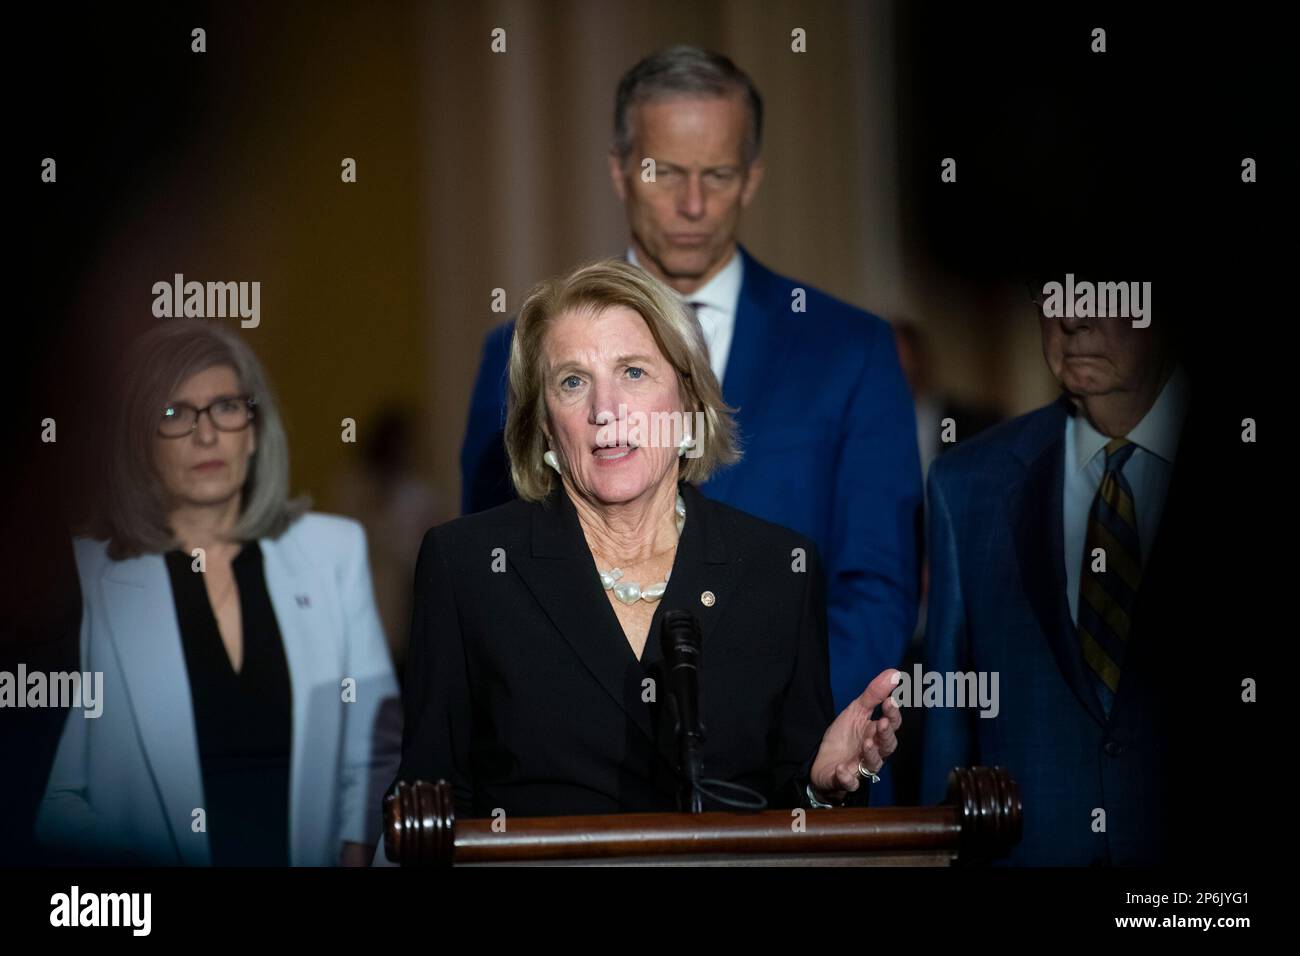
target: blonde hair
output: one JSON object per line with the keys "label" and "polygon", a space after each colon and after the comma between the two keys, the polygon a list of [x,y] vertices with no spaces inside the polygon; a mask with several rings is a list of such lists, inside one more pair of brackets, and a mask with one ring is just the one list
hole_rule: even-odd
{"label": "blonde hair", "polygon": [[233,333],[204,319],[179,318],[163,320],[132,344],[121,372],[107,464],[105,500],[92,532],[108,541],[108,555],[115,560],[168,550],[178,545],[169,524],[167,498],[154,464],[154,444],[162,410],[182,384],[192,376],[212,367],[227,366],[235,371],[241,390],[255,399],[255,416],[249,427],[256,428],[257,447],[242,489],[241,513],[229,536],[234,542],[279,536],[310,505],[306,499],[289,500],[289,450],[276,399],[261,365],[249,346]]}
{"label": "blonde hair", "polygon": [[565,275],[546,280],[531,289],[516,319],[508,369],[508,404],[504,440],[515,490],[524,501],[544,501],[558,476],[543,460],[547,440],[542,427],[546,413],[543,392],[543,344],[549,322],[567,311],[582,308],[598,313],[621,305],[635,311],[645,322],[658,348],[675,370],[686,412],[701,412],[702,434],[692,435],[702,454],[680,459],[679,479],[698,484],[719,469],[740,459],[734,410],[724,403],[719,385],[711,368],[703,332],[693,313],[673,292],[643,270],[620,259],[606,259],[584,265]]}

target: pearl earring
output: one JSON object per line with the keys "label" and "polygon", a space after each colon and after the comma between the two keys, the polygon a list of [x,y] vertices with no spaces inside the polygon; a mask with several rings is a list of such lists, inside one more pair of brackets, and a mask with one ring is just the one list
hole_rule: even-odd
{"label": "pearl earring", "polygon": [[548,465],[554,469],[557,473],[561,473],[558,457],[553,450],[548,449],[543,456],[543,461]]}
{"label": "pearl earring", "polygon": [[678,457],[683,457],[688,449],[694,447],[694,441],[688,434],[679,442],[678,449]]}

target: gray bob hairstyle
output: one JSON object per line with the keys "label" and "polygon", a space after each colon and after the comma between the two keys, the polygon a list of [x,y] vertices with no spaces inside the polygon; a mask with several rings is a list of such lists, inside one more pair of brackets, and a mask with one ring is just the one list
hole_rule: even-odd
{"label": "gray bob hairstyle", "polygon": [[583,310],[596,314],[621,305],[642,316],[659,350],[676,372],[684,412],[699,412],[701,433],[692,434],[701,454],[680,459],[679,478],[694,483],[703,482],[717,469],[740,459],[734,410],[724,403],[719,385],[711,368],[703,332],[692,311],[671,290],[643,270],[620,259],[605,259],[581,266],[569,274],[545,280],[530,291],[516,318],[508,366],[508,400],[505,441],[512,479],[518,496],[527,501],[544,501],[558,476],[542,459],[547,447],[543,425],[546,414],[544,395],[545,358],[543,346],[548,323],[568,311]]}
{"label": "gray bob hairstyle", "polygon": [[256,400],[255,415],[250,427],[256,428],[257,445],[243,488],[240,516],[230,534],[231,541],[248,541],[280,535],[309,505],[305,499],[289,501],[289,449],[276,401],[257,356],[236,334],[205,319],[180,318],[163,320],[132,344],[121,371],[108,453],[106,495],[94,532],[108,541],[108,555],[115,560],[168,550],[178,545],[168,522],[169,501],[154,466],[154,445],[162,411],[187,378],[213,367],[228,366],[235,371],[242,391]]}

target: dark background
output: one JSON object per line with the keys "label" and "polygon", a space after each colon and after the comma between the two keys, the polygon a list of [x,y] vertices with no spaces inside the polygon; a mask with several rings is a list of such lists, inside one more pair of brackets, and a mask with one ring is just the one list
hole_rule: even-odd
{"label": "dark background", "polygon": [[[892,6],[899,263],[914,275],[941,275],[966,290],[962,305],[933,325],[936,343],[980,341],[983,351],[944,350],[943,361],[972,395],[1020,413],[997,371],[1033,313],[1008,311],[1008,293],[1027,275],[1093,272],[1154,282],[1155,321],[1175,322],[1209,432],[1222,442],[1223,473],[1200,489],[1216,545],[1205,553],[1206,580],[1188,582],[1189,600],[1209,586],[1233,596],[1203,622],[1212,639],[1246,646],[1268,701],[1293,622],[1281,622],[1282,569],[1292,563],[1281,521],[1289,481],[1263,459],[1283,439],[1294,244],[1283,224],[1282,184],[1294,169],[1279,140],[1294,107],[1280,80],[1285,33],[1266,6],[1134,10],[1131,5],[1001,5],[912,3]],[[320,471],[335,464],[339,414],[370,411],[390,399],[414,405],[424,417],[416,465],[447,502],[455,502],[455,459],[468,389],[442,373],[448,363],[473,366],[482,332],[501,317],[481,311],[470,320],[437,310],[426,277],[440,274],[437,208],[416,214],[402,188],[420,180],[420,130],[446,141],[474,133],[462,126],[441,129],[406,84],[420,51],[395,64],[326,42],[332,20],[363,21],[398,39],[425,22],[414,6],[221,4],[19,7],[8,12],[11,145],[5,152],[10,223],[10,310],[4,333],[9,442],[0,492],[0,669],[74,670],[80,604],[67,530],[91,509],[97,489],[97,437],[105,419],[107,370],[131,333],[147,322],[150,299],[131,277],[134,313],[110,294],[120,257],[144,216],[159,217],[196,252],[195,278],[256,278],[275,267],[275,249],[205,260],[206,241],[233,249],[301,210],[273,205],[236,229],[206,203],[208,175],[224,184],[212,200],[237,193],[250,154],[229,133],[293,84],[293,104],[308,102],[316,85],[338,92],[323,72],[380,76],[394,97],[376,123],[398,130],[380,144],[397,168],[390,184],[317,210],[322,245],[382,237],[374,260],[362,260],[362,286],[378,275],[398,291],[375,308],[393,317],[371,364],[357,345],[375,339],[376,325],[355,321],[369,294],[349,303],[347,317],[313,309],[299,318],[304,350],[269,337],[262,353],[283,394],[298,475],[330,504]],[[60,711],[1,712],[0,860],[35,861],[27,834],[60,729]],[[1240,732],[1241,752],[1206,754],[1205,766],[1189,768],[1189,794],[1227,788],[1272,803],[1275,757],[1265,764],[1261,741],[1276,733],[1261,705]],[[644,53],[675,36],[727,50],[738,7],[664,4],[661,24],[627,45]],[[154,239],[139,248],[137,267],[157,280],[172,275]],[[886,314],[842,270],[818,283]],[[553,43],[591,12],[584,4],[559,4]],[[619,232],[616,208],[598,242],[572,238],[557,256],[604,245]],[[807,168],[852,166],[853,156],[827,156],[808,143]],[[209,56],[189,53],[189,29],[208,27]],[[959,156],[958,184],[939,183],[938,160]],[[1259,183],[1242,184],[1239,164],[1246,155],[1257,159]],[[40,183],[40,160],[58,158],[58,185]],[[1105,26],[1109,52],[1089,53],[1089,30]],[[1258,420],[1259,444],[1237,441],[1245,416]],[[40,420],[58,421],[58,444],[40,443]],[[1217,715],[1209,706],[1189,716],[1189,734]],[[329,144],[328,175],[350,149]],[[330,404],[356,381],[357,404]],[[602,74],[596,99],[612,99],[612,83]],[[746,241],[780,247],[759,228]],[[400,344],[406,334],[421,336],[418,349]],[[285,252],[292,265],[313,252]]]}

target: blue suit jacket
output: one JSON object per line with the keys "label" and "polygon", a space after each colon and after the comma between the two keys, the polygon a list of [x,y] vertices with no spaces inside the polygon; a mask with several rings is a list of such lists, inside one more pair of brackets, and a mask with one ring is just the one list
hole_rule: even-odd
{"label": "blue suit jacket", "polygon": [[[768,270],[742,249],[744,275],[724,385],[724,398],[737,412],[744,458],[700,487],[708,497],[805,534],[816,542],[826,563],[832,691],[837,712],[853,700],[882,669],[899,665],[916,620],[919,582],[918,547],[921,486],[913,404],[900,368],[890,328],[883,320]],[[473,397],[462,451],[463,509],[468,514],[512,498],[503,446],[507,363],[513,324],[508,322],[488,335]],[[791,311],[795,289],[806,292],[806,313]],[[884,778],[873,790],[873,803],[889,802]]]}
{"label": "blue suit jacket", "polygon": [[935,461],[929,479],[931,585],[923,667],[935,672],[998,672],[999,714],[987,719],[972,708],[943,707],[926,709],[922,779],[923,803],[941,798],[950,768],[980,764],[1005,766],[1021,788],[1024,835],[1008,862],[1038,865],[1138,864],[1175,861],[1182,853],[1204,851],[1205,822],[1179,816],[1205,810],[1182,787],[1196,787],[1196,767],[1212,765],[1218,755],[1209,739],[1214,730],[1190,722],[1205,711],[1211,681],[1225,681],[1223,703],[1234,700],[1235,669],[1216,676],[1206,644],[1216,635],[1195,620],[1205,609],[1188,595],[1188,583],[1206,578],[1194,567],[1206,539],[1196,537],[1188,480],[1197,474],[1196,450],[1186,426],[1159,531],[1145,568],[1116,699],[1108,720],[1089,682],[1067,601],[1063,549],[1063,477],[1068,400],[1064,399],[980,434]]}

